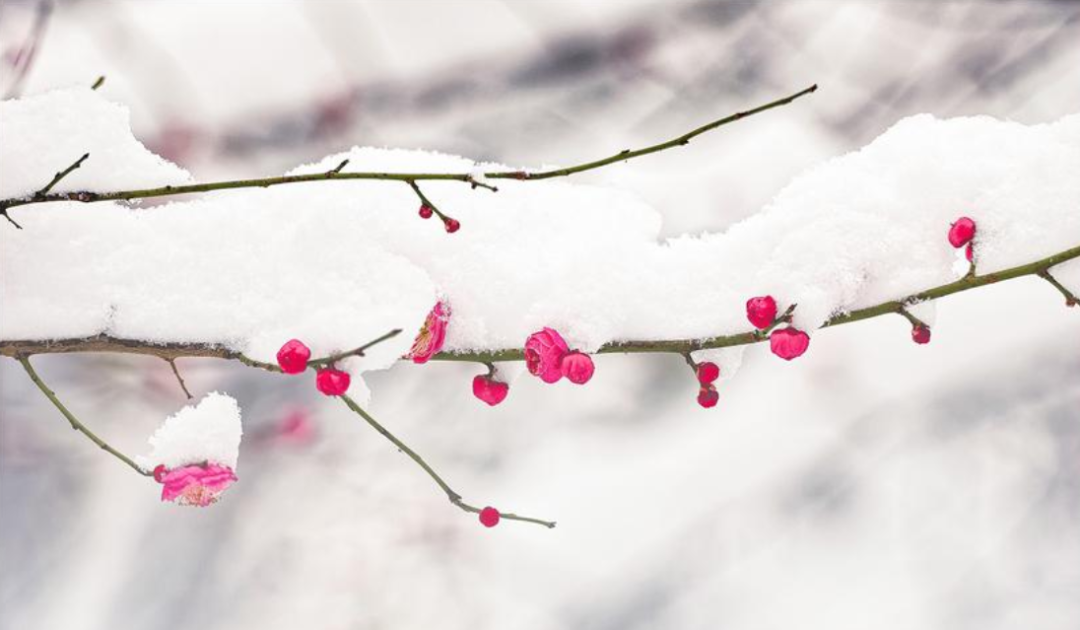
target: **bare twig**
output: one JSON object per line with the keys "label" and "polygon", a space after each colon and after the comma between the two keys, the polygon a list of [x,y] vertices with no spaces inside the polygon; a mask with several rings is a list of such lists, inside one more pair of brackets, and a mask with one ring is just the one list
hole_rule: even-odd
{"label": "bare twig", "polygon": [[907,305],[902,305],[898,311],[898,313],[909,321],[914,328],[930,328],[927,324],[913,314],[908,310]]}
{"label": "bare twig", "polygon": [[187,388],[185,382],[176,366],[175,359],[165,359],[169,364],[183,392],[188,400],[191,400],[193,397]]}
{"label": "bare twig", "polygon": [[1072,307],[1076,306],[1080,301],[1068,288],[1063,285],[1055,278],[1051,275],[1048,269],[1045,269],[1037,274],[1053,286],[1065,297],[1067,306]]}
{"label": "bare twig", "polygon": [[32,366],[27,356],[21,356],[17,358],[33,382],[69,422],[72,428],[82,433],[100,448],[109,453],[143,476],[150,476],[151,473],[138,466],[134,461],[108,444],[97,436],[76,418],[62,403],[55,394],[41,379]]}
{"label": "bare twig", "polygon": [[[209,182],[205,183],[107,192],[60,193],[26,198],[12,198],[0,200],[0,209],[34,203],[61,201],[92,202],[114,200],[129,200],[242,188],[258,188],[306,182],[349,179],[414,182],[425,181],[457,181],[473,185],[482,185],[471,173],[398,173],[376,172],[330,172],[252,179]],[[695,137],[734,122],[790,103],[817,90],[817,85],[813,86],[763,105],[718,119],[671,140],[635,150],[624,150],[610,156],[564,168],[536,172],[516,171],[494,171],[483,173],[483,179],[506,179],[528,181],[563,177],[596,169],[618,162],[622,162],[687,144]]]}
{"label": "bare twig", "polygon": [[79,159],[63,170],[56,173],[53,178],[45,187],[34,193],[34,198],[42,198],[47,197],[50,190],[65,177],[75,170],[81,167],[82,163],[89,157],[90,153],[84,153]]}
{"label": "bare twig", "polygon": [[91,87],[92,90],[97,90],[105,83],[106,77],[105,75],[100,75],[94,82]]}
{"label": "bare twig", "polygon": [[[479,513],[481,509],[464,502],[460,494],[453,490],[431,466],[418,454],[379,423],[361,407],[347,395],[342,395],[341,399],[353,412],[359,415],[372,427],[411,459],[425,471],[446,495],[451,503],[460,509],[468,513]],[[548,528],[554,528],[557,523],[536,518],[523,516],[511,513],[500,512],[500,518],[505,519],[538,524]]]}
{"label": "bare twig", "polygon": [[396,336],[402,332],[402,329],[394,329],[377,338],[354,349],[347,351],[330,355],[324,358],[311,360],[308,363],[309,367],[315,367],[323,365],[328,365],[352,356],[364,356],[364,352],[370,348],[380,343]]}

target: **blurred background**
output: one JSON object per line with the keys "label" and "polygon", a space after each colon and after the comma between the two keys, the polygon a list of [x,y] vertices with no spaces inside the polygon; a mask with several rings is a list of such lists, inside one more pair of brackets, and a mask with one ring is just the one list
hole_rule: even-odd
{"label": "blurred background", "polygon": [[[1080,314],[1043,281],[1025,279],[941,300],[931,345],[914,346],[903,318],[878,319],[821,333],[804,359],[784,365],[761,347],[748,350],[738,377],[723,384],[717,409],[698,408],[694,378],[678,356],[601,356],[589,388],[548,387],[533,379],[516,381],[505,404],[490,409],[472,397],[469,383],[478,366],[404,364],[369,377],[373,414],[425,456],[468,501],[559,520],[555,531],[507,522],[489,531],[453,508],[423,473],[349,413],[304,384],[208,359],[177,362],[194,395],[220,389],[236,397],[245,411],[238,483],[210,510],[159,504],[158,489],[73,433],[12,360],[0,360],[0,621],[2,630],[298,628],[681,628],[1080,629]],[[354,145],[427,148],[523,166],[572,163],[673,137],[701,123],[819,83],[816,95],[705,137],[691,146],[578,177],[633,191],[665,214],[664,236],[722,230],[756,211],[805,167],[860,147],[909,114],[992,115],[1034,125],[1080,110],[1080,2],[869,2],[485,1],[141,2],[0,0],[0,90],[6,98],[106,78],[103,94],[130,106],[135,133],[147,146],[204,179],[274,174]],[[145,452],[147,436],[186,402],[167,363],[148,358],[54,355],[37,359],[38,369],[79,417],[127,453]]]}

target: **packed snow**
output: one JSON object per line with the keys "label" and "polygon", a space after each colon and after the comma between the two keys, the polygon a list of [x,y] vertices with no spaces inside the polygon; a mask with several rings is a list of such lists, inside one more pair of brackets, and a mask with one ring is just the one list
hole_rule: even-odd
{"label": "packed snow", "polygon": [[151,450],[149,455],[136,458],[136,462],[145,469],[152,470],[159,465],[163,465],[168,469],[207,462],[227,466],[235,471],[242,432],[240,408],[236,400],[227,395],[213,391],[196,404],[187,406],[168,418],[149,439]]}
{"label": "packed snow", "polygon": [[[945,239],[951,221],[965,214],[977,222],[976,252],[980,273],[1007,268],[1080,245],[1080,114],[1034,127],[984,117],[942,120],[923,114],[902,120],[863,149],[812,168],[783,189],[760,213],[721,232],[658,240],[662,215],[627,192],[557,180],[538,182],[497,180],[498,193],[456,182],[420,182],[425,194],[463,227],[449,235],[436,217],[425,221],[417,217],[418,199],[405,183],[346,180],[220,192],[152,207],[68,202],[12,208],[24,231],[6,228],[0,260],[0,297],[4,305],[0,339],[51,339],[106,334],[155,342],[203,342],[223,345],[268,362],[286,339],[302,338],[318,356],[357,346],[395,327],[407,332],[344,367],[353,373],[386,367],[405,352],[436,299],[446,299],[454,309],[445,347],[450,351],[520,347],[529,333],[548,325],[560,331],[572,347],[593,351],[605,342],[638,339],[699,338],[745,331],[744,303],[749,296],[772,294],[782,309],[797,302],[794,325],[811,332],[834,314],[894,299],[954,280],[967,269],[953,267],[957,253]],[[52,93],[3,104],[3,191],[28,194],[87,149],[94,158],[57,188],[103,191],[183,180],[184,173],[149,154],[133,141],[120,107],[85,89]],[[348,158],[347,171],[468,173],[507,167],[431,152],[355,147],[292,173],[324,173]],[[729,377],[741,357],[735,352],[713,356]],[[98,159],[99,147],[123,147]],[[20,163],[32,155],[32,169]]]}

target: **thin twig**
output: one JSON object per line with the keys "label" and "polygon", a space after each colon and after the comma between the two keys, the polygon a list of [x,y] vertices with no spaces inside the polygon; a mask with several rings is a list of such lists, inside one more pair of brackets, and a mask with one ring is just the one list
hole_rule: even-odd
{"label": "thin twig", "polygon": [[324,358],[311,360],[308,363],[309,367],[314,367],[322,365],[328,365],[352,356],[364,356],[364,352],[370,348],[380,343],[396,336],[402,332],[402,329],[393,329],[387,333],[367,343],[349,351],[333,354]]}
{"label": "thin twig", "polygon": [[82,433],[99,447],[126,464],[143,476],[150,476],[151,473],[138,466],[135,462],[99,438],[75,417],[62,403],[55,394],[41,379],[32,366],[27,356],[21,356],[17,358],[33,382],[63,415],[69,422],[73,429]]}
{"label": "thin twig", "polygon": [[[34,203],[61,201],[92,202],[114,200],[128,200],[241,188],[264,188],[272,186],[316,181],[353,179],[413,182],[426,181],[457,181],[481,186],[471,173],[433,173],[331,172],[239,180],[219,181],[185,185],[173,185],[155,188],[102,192],[61,193],[25,198],[12,198],[0,200],[0,209]],[[688,144],[695,137],[734,122],[790,103],[816,90],[818,86],[814,85],[796,93],[760,106],[724,117],[697,128],[674,139],[637,150],[625,150],[608,157],[564,168],[535,172],[517,170],[485,172],[483,179],[503,179],[529,181],[568,176]]]}
{"label": "thin twig", "polygon": [[1080,301],[1069,289],[1060,283],[1057,279],[1052,276],[1048,270],[1043,270],[1037,274],[1053,286],[1065,297],[1067,306],[1072,307],[1077,305]]}
{"label": "thin twig", "polygon": [[34,193],[34,198],[42,198],[46,197],[51,189],[64,178],[72,172],[80,167],[85,160],[89,157],[90,153],[85,153],[77,160],[65,169],[56,173],[54,177],[45,187]]}
{"label": "thin twig", "polygon": [[422,205],[428,208],[444,222],[444,224],[451,219],[438,208],[422,191],[414,179],[406,182],[418,197]]}
{"label": "thin twig", "polygon": [[183,392],[190,401],[193,397],[187,388],[184,380],[179,372],[174,358],[166,359],[166,360],[170,365],[175,376]]}
{"label": "thin twig", "polygon": [[[249,366],[280,373],[278,366],[253,360],[243,355],[219,346],[195,343],[176,343],[152,344],[144,340],[117,338],[106,335],[99,335],[94,337],[53,340],[0,340],[0,356],[16,357],[23,355],[86,352],[110,352],[139,354],[163,357],[207,357],[237,360]],[[1029,275],[1036,275],[1057,265],[1080,257],[1080,245],[1036,261],[995,272],[968,277],[877,305],[835,315],[825,322],[822,327],[838,326],[888,314],[897,314],[908,304],[930,300]],[[630,340],[611,342],[600,347],[596,353],[668,353],[683,354],[700,350],[747,345],[762,342],[766,338],[756,331],[745,332],[700,339]],[[524,351],[519,348],[454,353],[444,352],[434,355],[431,360],[477,362],[481,363],[524,360]]]}
{"label": "thin twig", "polygon": [[105,75],[100,75],[91,86],[91,89],[96,91],[105,83],[106,77]]}
{"label": "thin twig", "polygon": [[[460,509],[468,513],[479,513],[481,509],[464,502],[460,494],[453,490],[431,466],[418,454],[407,445],[391,433],[347,395],[342,395],[341,399],[353,412],[359,415],[372,427],[424,470],[447,496],[451,503]],[[555,528],[556,522],[501,512],[500,517],[504,519],[538,524],[548,528]]]}
{"label": "thin twig", "polygon": [[908,320],[914,328],[930,328],[927,324],[908,310],[907,305],[903,305],[899,308],[898,313]]}

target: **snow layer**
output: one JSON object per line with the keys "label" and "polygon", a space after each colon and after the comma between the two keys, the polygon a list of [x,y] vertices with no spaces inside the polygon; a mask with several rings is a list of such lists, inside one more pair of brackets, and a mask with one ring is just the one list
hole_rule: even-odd
{"label": "snow layer", "polygon": [[242,434],[241,413],[237,401],[228,395],[212,392],[195,405],[188,405],[167,419],[149,439],[151,453],[144,457],[136,457],[137,464],[151,471],[159,464],[171,469],[186,465],[207,462],[225,465],[236,471],[240,443]]}
{"label": "snow layer", "polygon": [[184,170],[153,154],[137,141],[130,130],[130,115],[128,107],[106,100],[87,87],[52,91],[22,99],[2,101],[0,108],[0,198],[28,196],[46,186],[57,172],[66,168],[87,152],[91,155],[82,165],[55,185],[51,192],[90,190],[98,192],[181,184],[190,181],[190,175]]}
{"label": "snow layer", "polygon": [[[289,337],[305,339],[317,355],[352,347],[397,326],[407,331],[374,356],[349,362],[351,372],[384,367],[403,353],[438,295],[454,309],[446,345],[451,350],[520,347],[529,333],[545,325],[561,330],[571,346],[590,350],[612,340],[705,337],[747,330],[743,307],[748,296],[773,294],[782,309],[796,302],[795,325],[811,332],[835,313],[870,305],[955,280],[954,251],[945,240],[950,222],[965,214],[978,222],[977,253],[981,273],[1014,266],[1080,243],[1080,114],[1046,125],[1029,126],[982,117],[945,120],[923,114],[901,121],[864,149],[812,168],[781,191],[763,211],[726,231],[658,241],[661,215],[627,193],[560,180],[540,182],[500,181],[495,193],[454,182],[421,183],[428,197],[463,224],[459,233],[448,236],[437,219],[419,220],[416,196],[400,182],[338,181],[224,192],[146,210],[112,204],[60,204],[12,209],[25,231],[6,230],[2,259],[0,338],[60,338],[101,333],[156,341],[204,341],[223,344],[267,361]],[[299,173],[327,171],[348,157],[347,171],[475,172],[479,165],[463,158],[418,151],[356,148],[293,171]],[[48,144],[56,132],[43,112],[61,99],[42,97],[5,110],[9,125],[26,128],[22,148]],[[62,105],[77,109],[85,125],[115,109],[87,93]],[[27,191],[57,167],[54,163],[35,175],[20,171],[4,185]],[[131,135],[113,127],[114,142],[125,142]],[[127,170],[139,170],[134,156]]]}

